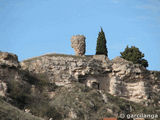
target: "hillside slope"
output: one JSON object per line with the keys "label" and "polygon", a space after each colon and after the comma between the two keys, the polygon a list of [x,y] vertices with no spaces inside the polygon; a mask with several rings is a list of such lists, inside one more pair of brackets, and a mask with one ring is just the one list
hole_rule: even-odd
{"label": "hillside slope", "polygon": [[11,105],[7,103],[1,98],[0,99],[0,120],[44,120],[41,118],[39,118],[32,115],[28,113],[26,113]]}
{"label": "hillside slope", "polygon": [[[149,114],[160,115],[160,95],[158,94],[160,89],[160,72],[149,71],[139,65],[135,65],[132,63],[118,57],[112,60],[108,60],[105,56],[87,56],[81,57],[69,55],[53,54],[49,54],[26,60],[20,63],[19,62],[16,55],[7,53],[0,52],[0,95],[4,99],[0,98],[0,118],[3,120],[13,119],[26,120],[38,119],[42,118],[46,120],[53,118],[53,120],[99,120],[106,117],[119,117],[120,114]],[[25,109],[30,110],[29,114],[24,113]],[[159,120],[158,118],[154,118],[155,120]],[[41,117],[39,118],[33,116],[35,116]]]}

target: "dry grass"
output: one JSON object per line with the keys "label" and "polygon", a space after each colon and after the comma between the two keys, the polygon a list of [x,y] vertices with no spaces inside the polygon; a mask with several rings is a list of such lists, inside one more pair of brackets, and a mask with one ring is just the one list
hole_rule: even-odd
{"label": "dry grass", "polygon": [[80,56],[70,55],[64,54],[60,54],[53,53],[49,54],[46,54],[41,56],[30,58],[26,60],[21,61],[24,62],[30,62],[41,58],[42,57],[65,57],[63,58],[67,57],[71,57],[75,59],[87,59],[92,58],[92,55]]}
{"label": "dry grass", "polygon": [[1,98],[0,99],[0,119],[3,120],[43,120],[43,119],[36,117],[28,113],[26,113],[11,105],[7,103]]}

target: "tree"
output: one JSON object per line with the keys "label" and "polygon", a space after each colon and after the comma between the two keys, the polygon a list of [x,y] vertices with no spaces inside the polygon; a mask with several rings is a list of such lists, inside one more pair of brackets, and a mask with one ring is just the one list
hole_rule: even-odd
{"label": "tree", "polygon": [[120,53],[122,58],[127,59],[125,60],[131,61],[135,64],[140,64],[145,67],[148,67],[148,61],[143,58],[144,56],[144,54],[139,50],[140,49],[134,46],[130,46],[132,47],[130,48],[127,46],[124,51],[125,52],[122,52]]}
{"label": "tree", "polygon": [[102,27],[101,30],[98,35],[97,42],[96,51],[96,55],[104,54],[104,55],[108,56],[108,51],[106,47],[106,43],[105,32],[104,34]]}

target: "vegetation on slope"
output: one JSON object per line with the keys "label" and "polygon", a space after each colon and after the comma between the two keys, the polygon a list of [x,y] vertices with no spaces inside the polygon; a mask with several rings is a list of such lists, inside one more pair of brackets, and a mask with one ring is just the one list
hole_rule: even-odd
{"label": "vegetation on slope", "polygon": [[11,105],[6,102],[1,98],[0,99],[0,120],[44,120],[41,118],[39,118],[32,115],[28,113],[26,113],[15,107]]}

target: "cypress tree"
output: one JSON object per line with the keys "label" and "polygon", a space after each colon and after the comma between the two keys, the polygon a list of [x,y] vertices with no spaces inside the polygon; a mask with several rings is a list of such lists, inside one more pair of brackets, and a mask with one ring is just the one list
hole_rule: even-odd
{"label": "cypress tree", "polygon": [[104,34],[102,27],[101,30],[98,35],[97,42],[96,51],[96,55],[101,55],[102,54],[108,56],[108,51],[106,46],[106,42],[105,33]]}

